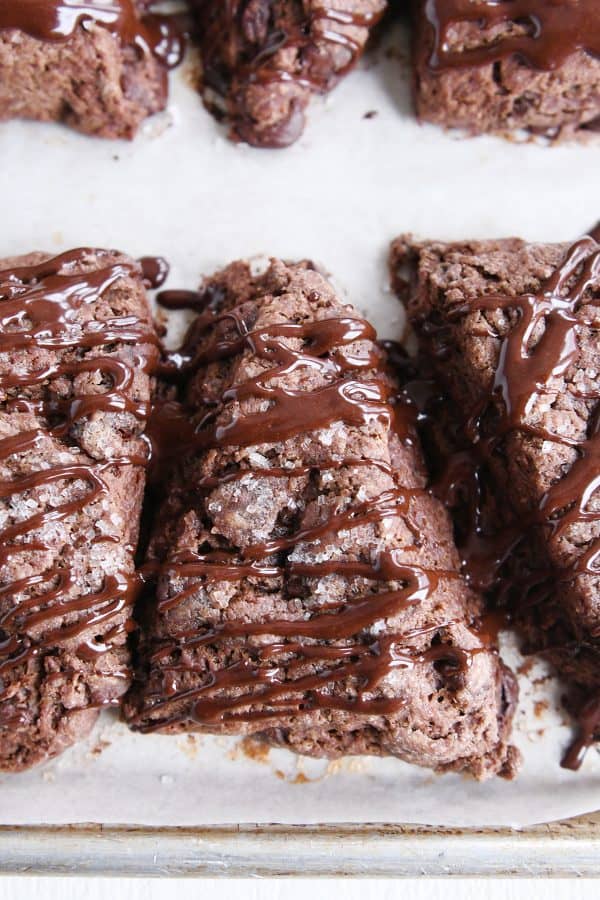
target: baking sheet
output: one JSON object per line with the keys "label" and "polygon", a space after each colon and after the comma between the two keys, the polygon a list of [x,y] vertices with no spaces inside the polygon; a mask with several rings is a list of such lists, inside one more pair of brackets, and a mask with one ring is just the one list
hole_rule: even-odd
{"label": "baking sheet", "polygon": [[[285,151],[261,151],[228,143],[189,86],[196,63],[191,53],[185,67],[173,74],[170,110],[150,122],[134,144],[94,141],[55,126],[11,122],[0,126],[0,194],[3,204],[0,257],[40,249],[56,252],[82,245],[117,247],[134,255],[164,254],[173,265],[168,287],[195,287],[201,275],[239,256],[311,257],[331,272],[338,286],[378,327],[382,336],[399,338],[403,327],[401,312],[387,285],[386,258],[389,240],[403,231],[444,239],[520,235],[532,240],[571,240],[600,218],[599,145],[555,147],[510,143],[489,137],[466,141],[416,123],[410,112],[406,34],[398,25],[329,98],[312,103],[308,129],[299,144]],[[559,707],[560,688],[538,662],[521,677],[522,698],[514,738],[524,753],[525,765],[516,783],[498,780],[481,785],[459,775],[438,776],[396,760],[350,759],[331,763],[309,760],[232,738],[135,736],[107,712],[89,740],[43,767],[17,776],[0,776],[0,825],[88,823],[159,825],[258,823],[404,822],[464,826],[523,826],[600,809],[600,754],[591,750],[580,773],[562,771],[557,763],[571,733]],[[515,667],[528,669],[509,638],[506,656]]]}

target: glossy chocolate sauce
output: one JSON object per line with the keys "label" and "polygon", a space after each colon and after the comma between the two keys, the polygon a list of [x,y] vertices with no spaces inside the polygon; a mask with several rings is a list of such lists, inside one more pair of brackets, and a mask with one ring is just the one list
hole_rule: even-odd
{"label": "glossy chocolate sauce", "polygon": [[[600,58],[600,4],[594,0],[497,0],[423,0],[424,14],[433,32],[433,48],[428,61],[429,67],[435,71],[453,68],[466,68],[494,63],[516,55],[535,68],[549,72],[562,66],[572,54],[582,50]],[[455,41],[453,34],[459,26],[469,23],[492,32],[490,40],[483,45],[452,50],[452,45]]]}
{"label": "glossy chocolate sauce", "polygon": [[142,270],[142,274],[147,287],[154,289],[162,287],[168,277],[170,269],[169,263],[162,257],[150,256],[152,257],[143,257],[138,260]]}
{"label": "glossy chocolate sauce", "polygon": [[75,0],[3,0],[0,4],[0,29],[17,29],[37,39],[47,42],[69,41],[80,27],[86,28],[90,23],[103,27],[119,38],[124,46],[135,46],[145,53],[151,53],[170,69],[180,64],[185,47],[182,35],[175,23],[174,17],[151,13],[141,14],[135,0],[88,0],[82,3]]}
{"label": "glossy chocolate sauce", "polygon": [[[215,17],[216,34],[207,36],[216,38],[215,47],[227,42],[232,32],[239,32],[253,49],[253,53],[248,53],[249,58],[236,75],[265,83],[290,80],[316,91],[327,91],[334,85],[328,81],[330,77],[339,77],[347,72],[355,64],[363,46],[345,32],[335,28],[335,26],[351,26],[355,28],[372,28],[379,20],[384,12],[361,14],[357,12],[335,10],[325,4],[317,8],[311,7],[294,25],[290,25],[287,30],[281,28],[273,30],[274,24],[267,12],[260,29],[249,22],[249,5],[237,0],[223,4],[227,8]],[[297,76],[268,67],[270,59],[282,50],[293,50],[300,54],[316,41],[323,41],[343,46],[348,52],[348,62],[325,79],[310,77],[304,73]]]}
{"label": "glossy chocolate sauce", "polygon": [[[100,412],[128,412],[143,424],[149,414],[149,404],[133,400],[130,389],[136,371],[152,372],[158,355],[157,339],[151,322],[129,315],[116,315],[101,322],[81,313],[96,304],[122,280],[140,275],[135,263],[102,261],[102,251],[74,250],[37,264],[0,271],[0,355],[20,353],[13,369],[7,368],[0,376],[0,405],[5,412],[31,413],[36,426],[0,440],[0,463],[14,455],[33,451],[48,438],[64,442],[65,448],[77,449],[77,441],[71,436],[78,423]],[[132,609],[139,585],[138,577],[129,570],[105,576],[103,587],[95,593],[75,592],[79,577],[70,567],[69,548],[65,548],[56,567],[26,575],[0,586],[2,598],[13,595],[21,598],[0,616],[0,725],[5,725],[1,704],[11,698],[10,672],[82,635],[78,655],[95,660],[96,673],[101,675],[101,659],[130,627],[127,613]],[[44,544],[39,532],[55,523],[83,511],[87,505],[110,493],[104,473],[123,467],[146,466],[148,453],[94,461],[82,454],[81,462],[52,465],[0,483],[0,497],[6,501],[43,486],[81,482],[88,487],[80,496],[0,529],[0,568],[23,554],[54,549]],[[106,390],[63,400],[57,387],[63,377],[72,380],[85,373],[97,373]],[[114,356],[114,345],[135,347],[128,362]],[[36,353],[49,350],[53,361],[42,368],[35,367]],[[89,269],[90,254],[100,254],[100,268]],[[128,678],[127,670],[110,672],[110,678]],[[108,534],[93,538],[93,543],[116,540]],[[93,641],[89,640],[90,629],[98,633]],[[95,351],[98,355],[84,356],[85,351]],[[35,640],[29,636],[34,629],[37,636]]]}
{"label": "glossy chocolate sauce", "polygon": [[588,749],[594,742],[600,739],[600,696],[593,696],[577,714],[579,733],[568,749],[564,756],[561,764],[563,768],[577,771],[581,766]]}
{"label": "glossy chocolate sauce", "polygon": [[[490,396],[484,397],[470,415],[466,428],[482,445],[485,454],[490,455],[509,431],[518,430],[530,437],[576,449],[578,455],[568,472],[548,490],[541,501],[533,523],[541,525],[555,538],[574,525],[600,521],[600,513],[589,509],[589,500],[600,487],[600,434],[595,416],[591,415],[589,433],[581,439],[574,439],[531,423],[529,413],[533,401],[543,396],[547,385],[566,374],[578,358],[577,334],[580,309],[592,300],[591,290],[600,284],[600,246],[589,236],[576,243],[569,251],[564,262],[542,286],[538,294],[527,294],[517,298],[491,295],[469,304],[467,309],[457,310],[458,315],[474,311],[501,310],[517,312],[517,321],[500,343],[500,352]],[[596,539],[570,568],[558,573],[561,580],[569,581],[580,574],[599,574],[600,539]],[[502,412],[490,438],[482,429],[482,418],[491,403]],[[592,405],[600,401],[600,388],[594,388],[586,393],[580,392],[576,395]],[[533,341],[540,327],[544,329],[540,339]]]}
{"label": "glossy chocolate sauce", "polygon": [[[307,618],[253,622],[230,620],[217,627],[199,626],[159,645],[150,662],[161,674],[162,690],[145,698],[154,716],[148,725],[143,709],[134,725],[150,731],[183,722],[211,726],[235,722],[268,721],[318,708],[341,709],[364,714],[393,714],[405,706],[402,697],[382,697],[378,686],[394,669],[433,665],[448,677],[455,677],[470,667],[473,655],[486,650],[468,650],[440,642],[419,653],[413,645],[424,633],[440,634],[450,621],[427,628],[375,637],[368,636],[373,624],[429,599],[441,584],[460,578],[456,571],[439,570],[401,561],[408,548],[383,550],[371,562],[332,560],[300,564],[288,558],[299,542],[335,541],[337,533],[400,516],[420,541],[412,504],[427,495],[426,487],[407,487],[396,483],[376,497],[331,515],[324,521],[245,548],[171,555],[161,566],[161,583],[185,585],[158,602],[158,614],[165,614],[210,583],[254,579],[262,580],[319,579],[332,575],[368,581],[359,595],[330,601]],[[154,417],[150,429],[157,444],[165,443],[165,433],[184,435],[170,455],[195,454],[218,448],[273,444],[341,422],[350,427],[365,427],[376,420],[406,443],[414,439],[414,410],[398,401],[388,370],[386,354],[374,342],[375,334],[368,322],[350,315],[299,324],[286,322],[248,330],[241,306],[221,313],[210,294],[191,294],[186,299],[200,313],[193,340],[176,357],[188,374],[219,360],[231,359],[246,351],[263,363],[260,374],[230,388],[193,431],[182,426],[185,417],[171,400],[161,426]],[[258,479],[282,479],[351,467],[378,468],[394,479],[392,465],[374,460],[349,458],[288,469],[276,466],[214,474],[193,486],[196,498],[225,483],[253,475]],[[193,648],[227,649],[233,643],[244,659],[212,672],[210,679],[194,689],[178,688],[178,679],[195,668],[190,658]],[[325,376],[326,385],[310,392],[281,387],[281,379],[302,367]],[[269,401],[259,413],[241,413],[225,422],[230,405],[250,399]],[[352,680],[355,697],[337,696],[335,687]],[[169,293],[162,300],[181,308],[186,295]],[[357,341],[370,343],[369,353],[358,356],[352,351]],[[257,650],[256,636],[266,638]]]}

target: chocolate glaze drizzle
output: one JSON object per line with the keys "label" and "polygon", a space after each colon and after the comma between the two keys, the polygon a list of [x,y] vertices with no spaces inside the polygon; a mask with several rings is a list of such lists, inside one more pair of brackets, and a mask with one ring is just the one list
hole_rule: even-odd
{"label": "chocolate glaze drizzle", "polygon": [[[588,433],[577,439],[532,423],[530,413],[534,401],[545,394],[552,395],[551,382],[567,374],[579,354],[577,336],[587,304],[597,305],[600,282],[600,245],[589,235],[574,244],[557,270],[541,286],[539,292],[518,297],[490,294],[456,307],[449,316],[454,322],[477,311],[486,312],[502,311],[515,318],[507,333],[501,337],[492,326],[484,323],[485,333],[500,342],[498,362],[490,388],[471,409],[461,430],[472,443],[451,454],[434,490],[449,507],[461,506],[463,535],[460,543],[464,571],[475,586],[482,589],[506,587],[506,572],[500,572],[511,554],[538,529],[554,539],[566,534],[575,525],[600,523],[600,513],[590,504],[600,489],[600,385],[575,394],[589,407]],[[518,431],[539,440],[575,449],[578,455],[568,471],[548,489],[530,516],[494,531],[483,525],[488,464],[510,431]],[[558,583],[568,583],[580,576],[600,576],[600,537],[590,540],[567,566],[548,565],[544,571],[532,572],[530,568],[511,570],[508,579],[521,593],[519,603],[547,601],[549,590],[556,591]],[[600,733],[600,716],[596,697],[584,707],[579,736],[563,760],[564,767],[575,768],[581,764],[586,748]],[[446,351],[442,327],[424,322],[425,342],[433,338],[434,353],[442,360]],[[417,398],[414,385],[407,387],[413,403],[431,411],[435,388],[428,393],[420,384]]]}
{"label": "chocolate glaze drizzle", "polygon": [[[592,238],[586,237],[572,246],[563,263],[543,285],[537,294],[527,294],[517,298],[489,295],[454,311],[458,318],[477,309],[484,311],[502,310],[517,313],[517,321],[501,341],[499,359],[489,397],[483,396],[468,418],[466,431],[488,459],[509,431],[518,430],[533,438],[575,448],[579,455],[568,472],[545,493],[532,520],[526,526],[541,525],[555,537],[562,534],[570,527],[579,523],[600,521],[600,514],[589,509],[590,499],[600,486],[600,435],[596,418],[592,414],[589,432],[584,438],[577,440],[533,424],[527,419],[533,400],[549,391],[552,381],[565,375],[576,360],[578,353],[577,337],[578,311],[593,299],[590,290],[600,282],[600,247]],[[579,574],[600,574],[597,560],[600,553],[600,539],[597,539],[578,560],[560,573],[560,579],[570,581]],[[501,414],[494,424],[491,438],[485,432],[482,420],[491,403]],[[577,395],[592,405],[600,399],[600,387]],[[544,331],[538,341],[534,337],[541,325]],[[489,334],[497,336],[491,327]]]}
{"label": "chocolate glaze drizzle", "polygon": [[[478,66],[500,61],[515,54],[539,70],[553,70],[559,67],[574,53],[580,49],[600,58],[600,6],[596,0],[474,0],[423,0],[424,14],[433,32],[433,48],[427,64],[433,70]],[[474,23],[481,29],[492,29],[507,25],[497,36],[484,45],[456,50],[451,49],[450,31],[463,23]]]}
{"label": "chocolate glaze drizzle", "polygon": [[141,15],[135,0],[88,0],[81,2],[74,0],[3,0],[0,4],[0,29],[18,29],[41,41],[50,42],[68,41],[78,29],[90,23],[101,26],[120,38],[123,45],[138,47],[143,53],[151,53],[168,68],[175,68],[181,61],[185,47],[182,34],[176,25],[174,17],[152,13]]}
{"label": "chocolate glaze drizzle", "polygon": [[[282,717],[320,708],[345,710],[367,715],[394,714],[406,704],[401,697],[383,697],[378,686],[395,669],[434,665],[443,676],[453,679],[465,672],[478,652],[489,652],[488,648],[468,650],[435,640],[424,652],[413,647],[419,637],[430,632],[440,638],[451,621],[426,628],[375,637],[368,633],[375,623],[429,599],[440,583],[461,578],[456,571],[439,570],[401,561],[401,554],[414,548],[384,550],[368,563],[334,559],[308,563],[293,562],[288,555],[301,542],[335,539],[337,534],[390,517],[402,517],[419,541],[419,528],[413,520],[412,501],[428,494],[426,487],[407,487],[397,483],[368,502],[359,502],[315,525],[295,528],[292,533],[238,550],[207,550],[169,556],[161,563],[159,585],[185,584],[173,594],[158,592],[157,613],[165,614],[210,583],[260,578],[262,585],[277,579],[318,579],[333,575],[365,580],[358,595],[330,601],[307,618],[250,622],[234,619],[212,627],[208,622],[157,645],[149,664],[160,672],[161,688],[155,692],[144,688],[143,707],[131,723],[144,732],[190,722],[205,727],[259,721],[268,727]],[[246,350],[268,365],[260,374],[228,389],[216,406],[206,397],[208,412],[193,429],[183,427],[184,414],[171,402],[157,412],[149,424],[154,446],[164,446],[166,433],[180,437],[170,455],[197,454],[213,448],[275,445],[297,435],[309,434],[338,422],[360,427],[378,421],[409,445],[414,438],[414,412],[395,394],[385,352],[374,343],[375,333],[367,321],[348,315],[300,324],[289,322],[248,330],[241,305],[219,313],[218,295],[171,293],[158,295],[170,307],[188,304],[201,311],[187,341],[170,364],[188,375],[216,360],[227,360]],[[282,479],[356,467],[378,468],[394,479],[394,471],[387,462],[361,458],[333,459],[294,467],[244,468],[214,474],[195,484],[191,506],[217,486],[252,475],[258,479]],[[242,657],[210,672],[196,688],[179,687],[178,677],[197,670],[188,651],[205,646],[217,652],[239,651]],[[301,369],[325,375],[326,385],[310,392],[281,387],[282,378]],[[230,404],[250,399],[269,402],[259,412],[236,415],[224,425],[222,415]],[[351,681],[356,695],[349,697],[334,689]],[[369,342],[369,352],[355,353],[357,342]],[[257,648],[256,635],[270,638]],[[230,326],[223,337],[218,324]]]}
{"label": "chocolate glaze drizzle", "polygon": [[[106,264],[90,270],[90,255],[107,256],[106,252],[79,249],[36,264],[0,271],[0,355],[31,351],[30,360],[21,353],[12,369],[7,367],[0,377],[1,410],[34,415],[37,426],[0,440],[0,461],[32,451],[49,438],[63,442],[66,448],[77,449],[77,440],[71,436],[76,425],[100,412],[129,413],[143,425],[149,413],[149,404],[132,399],[131,388],[135,370],[151,373],[158,353],[157,340],[151,323],[131,315],[111,317],[103,321],[82,321],[80,311],[95,304],[122,280],[139,274],[136,264],[107,258]],[[129,570],[107,575],[99,592],[73,592],[78,579],[70,564],[69,548],[64,548],[57,565],[7,583],[4,576],[0,589],[4,610],[0,618],[0,727],[14,727],[27,721],[28,710],[8,715],[7,709],[13,707],[10,673],[82,636],[77,655],[94,661],[95,674],[102,674],[102,655],[121,643],[130,623],[128,616],[138,592],[138,577]],[[53,549],[40,538],[40,530],[84,510],[89,505],[110,492],[104,475],[123,467],[146,466],[147,452],[94,461],[82,454],[81,462],[53,465],[0,483],[0,497],[6,500],[58,482],[66,485],[81,482],[88,487],[80,496],[0,529],[0,570],[20,555]],[[101,393],[91,393],[64,400],[55,385],[63,377],[73,379],[84,373],[98,373],[106,389]],[[35,351],[52,350],[54,361],[43,368],[35,368]],[[113,344],[135,347],[129,362],[115,356]],[[129,671],[110,669],[109,678],[128,679]],[[94,543],[116,540],[110,535],[97,536]],[[14,595],[15,603],[7,609],[3,602]],[[100,351],[98,355],[84,356],[87,350]],[[117,703],[117,695],[104,702]]]}
{"label": "chocolate glaze drizzle", "polygon": [[[377,12],[340,11],[324,3],[289,4],[298,7],[295,21],[290,11],[284,28],[281,24],[282,13],[274,12],[272,0],[195,0],[199,12],[203,51],[203,76],[204,86],[230,101],[229,113],[236,117],[236,126],[242,139],[265,146],[284,146],[296,140],[303,128],[304,92],[324,93],[332,89],[343,76],[354,67],[362,52],[364,41],[348,33],[347,26],[369,30],[375,26],[385,12],[385,3],[381,3]],[[301,89],[287,120],[277,124],[259,137],[243,108],[244,102],[241,93],[250,84],[271,85],[286,84]],[[322,44],[344,48],[348,57],[345,63],[326,59],[324,51],[317,52],[316,47]],[[279,55],[293,50],[297,59],[293,72],[289,71],[278,62]],[[207,100],[210,109],[217,117],[222,115],[222,105]]]}
{"label": "chocolate glaze drizzle", "polygon": [[156,289],[162,286],[168,277],[170,270],[169,262],[162,257],[151,256],[153,257],[143,257],[138,260],[141,267],[144,280],[149,288]]}
{"label": "chocolate glaze drizzle", "polygon": [[561,764],[563,768],[576,771],[581,767],[587,751],[594,742],[600,739],[600,696],[594,696],[587,701],[577,715],[579,731],[564,756]]}

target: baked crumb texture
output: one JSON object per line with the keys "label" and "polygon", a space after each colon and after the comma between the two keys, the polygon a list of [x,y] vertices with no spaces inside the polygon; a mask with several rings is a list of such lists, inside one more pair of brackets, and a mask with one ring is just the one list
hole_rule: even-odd
{"label": "baked crumb texture", "polygon": [[518,756],[508,742],[516,695],[515,679],[478,631],[479,600],[462,581],[448,513],[428,491],[411,409],[400,400],[384,351],[376,344],[374,331],[311,265],[272,261],[266,273],[254,276],[246,262],[234,263],[202,285],[203,310],[193,326],[188,346],[196,349],[182,404],[180,436],[186,447],[171,469],[148,557],[161,568],[155,597],[146,603],[136,682],[123,707],[131,727],[143,731],[196,731],[250,735],[307,755],[388,754],[438,770],[467,770],[478,778],[513,774]]}
{"label": "baked crumb texture", "polygon": [[260,147],[285,147],[297,140],[305,127],[305,111],[312,94],[329,92],[360,58],[371,30],[381,18],[387,5],[386,0],[306,0],[235,0],[225,3],[220,0],[192,0],[198,25],[203,65],[201,88],[206,106],[217,118],[226,120],[232,138]]}
{"label": "baked crumb texture", "polygon": [[137,587],[133,561],[145,478],[147,447],[142,434],[150,400],[151,370],[156,361],[157,347],[139,264],[117,253],[99,250],[76,250],[54,258],[42,253],[0,262],[0,770],[18,771],[55,755],[88,733],[101,707],[117,704],[131,680],[126,638]]}
{"label": "baked crumb texture", "polygon": [[600,129],[600,4],[595,0],[566,0],[559,2],[536,0],[496,3],[480,0],[413,0],[414,22],[414,77],[417,114],[423,120],[473,133],[491,132],[512,133],[522,131],[555,139],[580,137]]}

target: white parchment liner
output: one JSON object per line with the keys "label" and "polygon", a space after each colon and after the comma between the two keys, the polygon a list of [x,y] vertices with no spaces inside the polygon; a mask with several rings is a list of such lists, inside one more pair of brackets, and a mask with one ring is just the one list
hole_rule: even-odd
{"label": "white parchment liner", "polygon": [[[378,327],[382,336],[400,337],[403,323],[402,311],[387,287],[386,257],[389,240],[403,231],[447,239],[519,235],[532,240],[572,240],[600,218],[599,145],[547,147],[483,138],[466,141],[417,124],[410,111],[406,35],[397,28],[329,98],[311,105],[309,127],[299,144],[285,151],[260,151],[227,142],[189,85],[194,60],[173,75],[170,111],[151,122],[133,144],[94,141],[54,126],[14,122],[0,125],[0,195],[2,202],[0,257],[41,249],[55,252],[81,245],[116,247],[134,255],[163,254],[173,265],[168,287],[195,287],[202,275],[235,258],[258,255],[313,258],[331,272],[338,286]],[[600,754],[591,750],[580,773],[561,771],[558,762],[571,733],[557,702],[560,689],[539,664],[520,678],[522,697],[514,735],[526,763],[516,783],[497,780],[482,785],[458,775],[437,776],[393,759],[350,759],[332,763],[302,759],[277,749],[264,754],[233,739],[133,735],[110,714],[104,714],[91,739],[43,767],[17,776],[0,776],[0,824],[57,824],[83,822],[182,825],[237,823],[401,822],[472,826],[525,825],[600,809]],[[518,667],[522,663],[514,647],[507,650],[507,660]],[[182,317],[174,316],[169,322],[179,331]]]}

